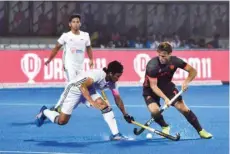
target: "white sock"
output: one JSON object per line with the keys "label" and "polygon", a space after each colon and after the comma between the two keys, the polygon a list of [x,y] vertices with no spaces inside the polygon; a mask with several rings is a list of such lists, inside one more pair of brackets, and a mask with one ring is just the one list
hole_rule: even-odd
{"label": "white sock", "polygon": [[114,118],[114,114],[113,111],[108,112],[103,114],[104,119],[107,123],[113,135],[118,134],[119,133],[115,117]]}
{"label": "white sock", "polygon": [[43,111],[44,115],[49,119],[50,119],[51,122],[55,123],[55,118],[60,115],[58,112],[49,110],[50,109],[47,109]]}

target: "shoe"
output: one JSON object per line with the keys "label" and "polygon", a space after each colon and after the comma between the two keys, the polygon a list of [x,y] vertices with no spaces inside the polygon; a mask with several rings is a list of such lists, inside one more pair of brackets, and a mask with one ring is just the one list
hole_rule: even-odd
{"label": "shoe", "polygon": [[115,135],[111,135],[110,138],[110,140],[114,141],[121,140],[129,140],[129,138],[125,136],[120,133],[119,133]]}
{"label": "shoe", "polygon": [[170,126],[165,126],[167,127],[162,127],[162,132],[166,134],[170,134]]}
{"label": "shoe", "polygon": [[36,127],[41,127],[43,124],[46,118],[43,112],[46,108],[47,110],[47,107],[46,106],[42,106],[42,108],[41,108],[39,113],[36,117],[35,124],[38,126]]}
{"label": "shoe", "polygon": [[200,137],[205,139],[209,139],[212,138],[212,134],[208,133],[206,130],[202,129],[199,133]]}

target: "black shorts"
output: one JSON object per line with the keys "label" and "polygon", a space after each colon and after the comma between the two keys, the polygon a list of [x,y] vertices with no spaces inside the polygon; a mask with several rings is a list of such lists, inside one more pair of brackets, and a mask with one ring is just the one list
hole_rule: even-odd
{"label": "black shorts", "polygon": [[[159,87],[164,94],[171,100],[179,91],[178,90],[174,84],[167,84],[169,85],[162,87],[164,86],[160,87]],[[160,106],[161,106],[160,103],[160,97],[158,96],[151,90],[151,93],[145,94],[144,92],[143,96],[147,105],[151,104],[152,103],[156,103]],[[172,104],[172,106],[178,101],[182,101],[182,96],[180,95]]]}

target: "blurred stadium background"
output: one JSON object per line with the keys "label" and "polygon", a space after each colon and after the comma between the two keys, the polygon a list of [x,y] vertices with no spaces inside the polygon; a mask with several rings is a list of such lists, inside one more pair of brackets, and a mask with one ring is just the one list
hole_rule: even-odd
{"label": "blurred stadium background", "polygon": [[140,48],[155,49],[157,45],[160,41],[169,41],[175,49],[214,48],[225,49],[229,47],[229,7],[228,2],[223,2],[219,1],[215,2],[139,2],[65,2],[19,1],[6,2],[0,1],[0,49],[47,49],[52,48],[56,41],[57,37],[61,35],[64,31],[68,31],[68,15],[78,12],[82,15],[82,30],[90,33],[93,45],[93,47],[102,48]]}
{"label": "blurred stadium background", "polygon": [[[152,1],[146,2],[102,2],[98,1],[92,2],[77,1],[79,2],[54,1],[50,2],[46,1],[0,1],[0,37],[1,63],[6,66],[9,62],[12,71],[1,76],[1,83],[5,84],[8,83],[26,83],[28,78],[30,83],[52,83],[63,82],[64,76],[62,70],[61,51],[50,66],[44,67],[44,61],[49,55],[51,50],[62,33],[68,31],[68,18],[71,13],[80,13],[82,17],[82,25],[81,30],[89,32],[91,39],[95,57],[96,68],[100,68],[106,65],[110,61],[116,59],[123,62],[127,71],[120,81],[127,82],[137,82],[142,81],[144,73],[145,65],[150,58],[155,55],[155,50],[159,43],[163,41],[168,41],[173,47],[175,51],[175,55],[182,57],[195,67],[198,71],[198,75],[197,79],[200,81],[221,81],[228,82],[228,67],[224,72],[217,68],[219,62],[228,64],[229,36],[229,2],[225,1],[209,2],[156,2]],[[180,71],[175,75],[175,79],[181,80],[185,77],[184,73]],[[85,62],[85,70],[89,69],[87,65],[88,60],[86,57]]]}

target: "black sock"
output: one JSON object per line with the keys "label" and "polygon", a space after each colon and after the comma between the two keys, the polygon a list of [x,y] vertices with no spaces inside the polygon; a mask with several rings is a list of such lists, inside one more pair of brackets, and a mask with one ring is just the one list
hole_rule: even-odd
{"label": "black sock", "polygon": [[162,127],[167,127],[168,125],[165,121],[162,115],[160,114],[155,114],[157,115],[152,114],[152,116],[154,119],[156,123],[157,123]]}
{"label": "black sock", "polygon": [[198,132],[199,132],[203,129],[202,128],[195,114],[190,110],[190,111],[183,113],[183,114],[187,120],[197,131]]}

